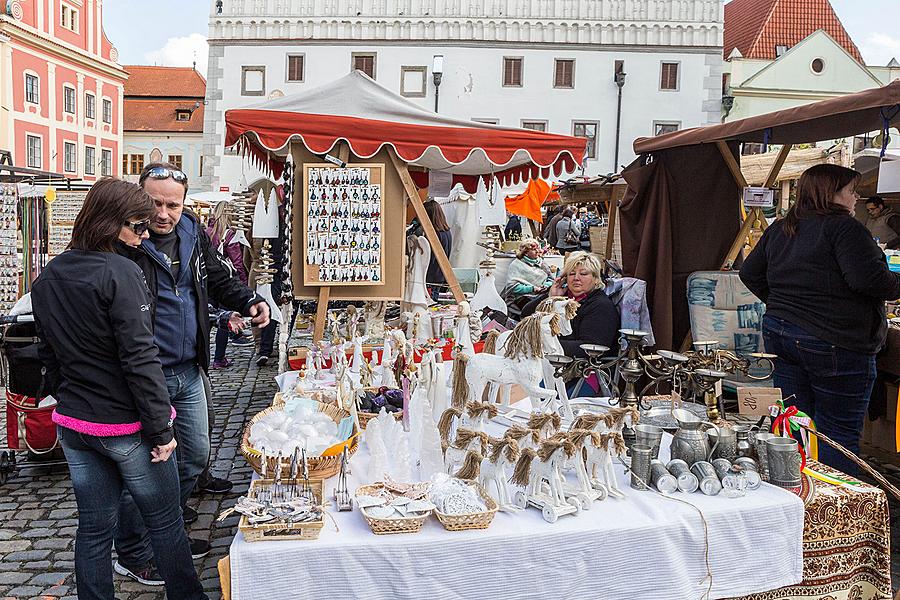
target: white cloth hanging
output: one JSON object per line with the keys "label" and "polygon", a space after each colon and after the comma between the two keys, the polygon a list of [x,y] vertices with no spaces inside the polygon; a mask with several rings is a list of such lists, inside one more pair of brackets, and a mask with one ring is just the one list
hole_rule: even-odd
{"label": "white cloth hanging", "polygon": [[278,203],[274,189],[269,192],[268,201],[264,197],[262,191],[258,192],[254,212],[252,237],[259,239],[273,239],[278,238]]}
{"label": "white cloth hanging", "polygon": [[474,295],[470,302],[471,310],[477,311],[487,307],[501,312],[507,315],[507,306],[497,290],[494,276],[492,270],[483,270]]}
{"label": "white cloth hanging", "polygon": [[479,177],[476,198],[478,205],[479,225],[483,227],[488,226],[504,226],[506,223],[506,216],[505,203],[500,197],[500,189],[495,178],[492,182],[491,190],[487,189],[483,178]]}
{"label": "white cloth hanging", "polygon": [[269,306],[270,320],[275,322],[282,323],[283,319],[281,308],[274,300],[271,289],[271,284],[262,284],[257,286],[256,293],[266,301]]}

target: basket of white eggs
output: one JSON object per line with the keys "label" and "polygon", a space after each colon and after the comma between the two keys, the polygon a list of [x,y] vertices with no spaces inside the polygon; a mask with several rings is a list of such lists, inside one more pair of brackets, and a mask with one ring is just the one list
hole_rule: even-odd
{"label": "basket of white eggs", "polygon": [[262,462],[264,453],[266,458],[265,474],[273,475],[280,459],[285,469],[296,451],[305,449],[310,478],[326,479],[337,474],[340,470],[342,449],[346,446],[350,456],[355,453],[359,446],[357,426],[353,424],[349,412],[333,405],[310,401],[288,412],[283,406],[273,406],[262,411],[253,417],[244,430],[241,446],[242,453],[256,472],[263,476]]}

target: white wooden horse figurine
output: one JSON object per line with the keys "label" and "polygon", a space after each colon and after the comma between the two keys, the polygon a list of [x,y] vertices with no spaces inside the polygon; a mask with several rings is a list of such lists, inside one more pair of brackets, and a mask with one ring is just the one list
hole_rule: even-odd
{"label": "white wooden horse figurine", "polygon": [[514,504],[507,483],[520,453],[517,443],[512,438],[491,439],[491,453],[481,461],[478,478],[479,482],[490,494],[492,482],[496,490],[496,496],[492,496],[497,502],[499,510],[507,512],[516,512],[523,509]]}
{"label": "white wooden horse figurine", "polygon": [[464,465],[467,453],[471,451],[475,451],[483,455],[486,452],[488,440],[487,434],[470,430],[463,428],[459,428],[456,435],[455,441],[445,449],[444,462],[445,472],[451,475],[455,475]]}
{"label": "white wooden horse figurine", "polygon": [[636,408],[625,406],[613,408],[605,413],[599,414],[587,414],[579,415],[571,425],[571,429],[587,429],[600,433],[615,432],[620,434],[625,426],[632,428],[639,422],[640,414]]}
{"label": "white wooden horse figurine", "polygon": [[504,436],[515,441],[519,447],[520,451],[529,448],[536,451],[539,446],[541,441],[541,435],[538,430],[526,428],[520,425],[513,425],[505,431]]}
{"label": "white wooden horse figurine", "polygon": [[[481,401],[485,389],[488,384],[510,386],[514,384],[520,384],[532,398],[551,397],[556,395],[555,391],[544,389],[539,386],[542,376],[541,362],[544,355],[544,340],[553,336],[552,332],[558,319],[555,315],[541,313],[537,313],[522,320],[513,330],[503,356],[484,353],[477,354],[469,358],[465,375],[470,401]],[[508,404],[508,394],[504,397]]]}
{"label": "white wooden horse figurine", "polygon": [[[565,495],[562,479],[560,475],[560,468],[566,458],[574,455],[575,449],[571,442],[561,437],[542,442],[538,451],[528,449],[522,451],[514,469],[512,482],[525,487],[524,494],[517,497],[517,505],[523,507],[530,503],[541,507],[545,521],[554,522],[560,514],[566,514],[580,510],[580,506],[568,501]],[[548,494],[543,492],[546,483]]]}
{"label": "white wooden horse figurine", "polygon": [[618,485],[612,460],[612,456],[624,456],[627,449],[621,434],[616,432],[599,433],[600,445],[591,444],[586,446],[587,452],[586,470],[590,478],[591,486],[595,489],[601,489],[605,488],[610,496],[621,498],[626,497]]}
{"label": "white wooden horse figurine", "polygon": [[567,439],[575,446],[575,454],[569,463],[574,468],[578,483],[577,487],[573,490],[575,495],[581,502],[583,510],[588,510],[594,500],[603,500],[607,495],[606,487],[595,488],[588,473],[584,457],[593,451],[601,449],[603,441],[601,434],[585,429],[575,429],[566,434]]}
{"label": "white wooden horse figurine", "polygon": [[484,431],[487,424],[491,419],[497,416],[498,412],[497,405],[493,403],[469,402],[466,406],[462,422],[463,426],[476,431]]}

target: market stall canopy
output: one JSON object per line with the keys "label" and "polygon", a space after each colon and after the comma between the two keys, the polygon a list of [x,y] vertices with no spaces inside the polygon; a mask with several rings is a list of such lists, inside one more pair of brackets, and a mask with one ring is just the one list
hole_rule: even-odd
{"label": "market stall canopy", "polygon": [[721,141],[733,141],[776,144],[801,144],[850,137],[868,132],[880,131],[886,127],[900,125],[900,79],[888,85],[815,103],[713,126],[693,128],[651,138],[638,138],[634,143],[634,152],[639,155],[667,149]]}
{"label": "market stall canopy", "polygon": [[275,99],[251,107],[226,111],[226,147],[236,145],[266,165],[277,175],[281,170],[273,156],[285,156],[292,141],[303,143],[311,153],[326,154],[341,140],[347,141],[353,154],[364,159],[372,157],[385,146],[391,146],[401,158],[410,165],[449,172],[459,175],[483,175],[493,173],[504,184],[532,177],[550,177],[573,171],[582,164],[586,139],[479,123],[448,117],[429,111],[381,86],[362,72],[354,71],[345,77],[306,92]]}

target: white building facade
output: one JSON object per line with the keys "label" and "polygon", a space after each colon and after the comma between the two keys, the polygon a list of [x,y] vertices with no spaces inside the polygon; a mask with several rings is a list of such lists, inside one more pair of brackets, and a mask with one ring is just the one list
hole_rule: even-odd
{"label": "white building facade", "polygon": [[[307,90],[337,79],[358,67],[385,87],[433,110],[435,106],[434,56],[443,56],[437,112],[453,117],[590,138],[586,175],[614,172],[633,159],[632,142],[636,138],[678,129],[720,122],[722,89],[723,0],[421,0],[211,0],[202,189],[234,189],[243,174],[252,182],[252,168],[237,157],[225,155],[224,142],[224,111]],[[620,110],[616,71],[625,72]]]}

